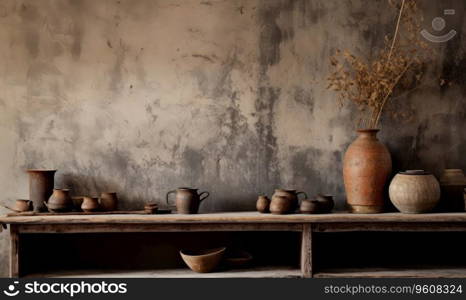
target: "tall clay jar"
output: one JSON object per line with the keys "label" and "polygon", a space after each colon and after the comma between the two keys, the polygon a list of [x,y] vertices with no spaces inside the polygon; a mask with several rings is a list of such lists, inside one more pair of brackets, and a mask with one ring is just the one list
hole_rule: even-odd
{"label": "tall clay jar", "polygon": [[355,141],[351,144],[345,154],[344,159],[343,174],[348,206],[353,213],[361,213],[366,214],[383,212],[384,204],[384,191],[392,169],[392,162],[390,154],[388,150],[377,138],[378,129],[362,129],[358,131],[358,136]]}
{"label": "tall clay jar", "polygon": [[34,212],[46,211],[47,209],[44,204],[49,198],[52,195],[54,186],[54,177],[56,170],[46,170],[34,169],[30,169],[26,171],[29,175],[29,191],[30,198],[31,202],[32,200]]}

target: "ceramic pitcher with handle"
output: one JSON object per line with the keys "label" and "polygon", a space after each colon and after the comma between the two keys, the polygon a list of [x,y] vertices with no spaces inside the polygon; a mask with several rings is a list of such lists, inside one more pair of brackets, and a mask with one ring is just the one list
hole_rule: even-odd
{"label": "ceramic pitcher with handle", "polygon": [[167,205],[171,205],[169,199],[170,194],[175,194],[175,203],[178,213],[183,214],[196,214],[198,211],[201,202],[207,198],[210,195],[209,192],[205,191],[199,194],[198,189],[190,188],[179,188],[168,192],[166,196]]}

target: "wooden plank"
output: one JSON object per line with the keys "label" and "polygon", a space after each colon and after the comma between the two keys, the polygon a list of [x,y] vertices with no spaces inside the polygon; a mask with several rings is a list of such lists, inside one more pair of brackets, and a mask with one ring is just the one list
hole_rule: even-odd
{"label": "wooden plank", "polygon": [[368,215],[339,213],[316,215],[303,215],[299,214],[283,215],[262,214],[255,212],[238,212],[236,213],[219,213],[187,215],[174,214],[160,215],[84,215],[76,216],[64,215],[42,216],[22,216],[0,217],[0,223],[19,224],[88,224],[105,223],[109,224],[122,223],[157,224],[158,223],[228,223],[350,223],[354,222],[359,223],[438,223],[446,222],[455,223],[466,223],[466,213],[454,213],[422,214],[414,215],[410,214],[392,213]]}
{"label": "wooden plank", "polygon": [[31,211],[27,212],[21,212],[9,213],[6,215],[7,217],[30,216],[78,216],[83,215],[87,216],[100,215],[123,215],[127,214],[140,215],[147,215],[152,213],[147,212],[144,210],[134,210],[132,211],[111,211],[83,212],[65,212],[61,213],[51,212],[35,212]]}
{"label": "wooden plank", "polygon": [[196,273],[187,268],[183,269],[153,270],[94,270],[78,271],[80,270],[58,272],[27,274],[24,278],[71,278],[75,277],[84,278],[164,278],[295,278],[300,277],[300,269],[289,267],[278,267],[260,267],[241,269],[230,270],[208,273]]}
{"label": "wooden plank", "polygon": [[301,242],[301,271],[302,275],[304,278],[308,278],[312,277],[312,231],[311,224],[304,224],[303,227]]}
{"label": "wooden plank", "polygon": [[403,269],[399,268],[369,268],[347,269],[329,269],[320,271],[314,274],[314,277],[319,278],[466,278],[466,267],[440,267],[420,268],[407,268]]}
{"label": "wooden plank", "polygon": [[11,278],[15,278],[19,277],[19,269],[20,263],[19,258],[19,242],[20,244],[19,234],[18,230],[17,225],[11,225],[10,228],[10,276]]}
{"label": "wooden plank", "polygon": [[319,223],[314,225],[313,228],[314,232],[341,232],[364,231],[383,231],[392,232],[396,231],[415,232],[419,232],[423,231],[426,232],[435,231],[456,232],[460,231],[462,232],[466,231],[466,223],[453,223],[449,222],[439,223],[402,223],[398,222],[382,223],[361,223]]}
{"label": "wooden plank", "polygon": [[303,228],[301,224],[284,224],[266,223],[258,224],[254,223],[250,224],[231,224],[227,223],[225,224],[74,224],[71,226],[68,224],[25,224],[17,225],[19,232],[23,234],[36,233],[94,233],[117,232],[194,232],[217,231],[296,231],[300,232]]}

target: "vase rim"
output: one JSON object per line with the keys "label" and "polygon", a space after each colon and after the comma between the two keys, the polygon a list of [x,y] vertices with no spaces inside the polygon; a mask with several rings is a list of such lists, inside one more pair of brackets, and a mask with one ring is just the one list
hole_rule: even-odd
{"label": "vase rim", "polygon": [[432,173],[424,170],[407,170],[405,171],[399,172],[399,174],[404,175],[432,175]]}
{"label": "vase rim", "polygon": [[27,169],[26,172],[34,173],[35,172],[55,172],[58,170],[56,169]]}

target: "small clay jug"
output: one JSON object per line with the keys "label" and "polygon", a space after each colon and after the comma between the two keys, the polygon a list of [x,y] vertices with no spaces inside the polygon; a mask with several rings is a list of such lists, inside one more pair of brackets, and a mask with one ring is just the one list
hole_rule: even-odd
{"label": "small clay jug", "polygon": [[32,211],[33,209],[33,204],[31,200],[18,199],[15,203],[15,210],[19,212],[23,212]]}
{"label": "small clay jug", "polygon": [[115,192],[103,192],[102,194],[101,192],[100,202],[100,206],[101,210],[106,211],[116,211],[117,209],[117,201],[118,203],[117,193]]}
{"label": "small clay jug", "polygon": [[50,212],[66,212],[71,211],[73,207],[73,203],[72,199],[70,195],[70,190],[68,189],[54,189],[52,194],[48,200],[48,202],[44,203]]}
{"label": "small clay jug", "polygon": [[256,203],[256,209],[261,213],[266,213],[270,212],[270,200],[267,196],[263,195],[262,195],[258,197],[258,199]]}
{"label": "small clay jug", "polygon": [[81,209],[85,212],[94,212],[99,210],[99,202],[97,197],[83,197],[83,202],[81,206]]}
{"label": "small clay jug", "polygon": [[304,214],[313,214],[320,213],[322,210],[323,203],[317,200],[313,199],[304,199],[306,200],[302,200],[300,206],[300,212]]}
{"label": "small clay jug", "polygon": [[320,202],[321,204],[321,213],[330,213],[333,209],[335,204],[333,199],[333,195],[322,194],[318,194],[316,198],[316,200]]}
{"label": "small clay jug", "polygon": [[178,188],[177,190],[169,191],[166,196],[166,201],[168,205],[170,205],[169,200],[169,195],[173,193],[175,194],[175,203],[177,210],[178,214],[196,214],[198,211],[201,202],[210,196],[209,192],[205,191],[199,194],[197,189],[191,188],[187,188]]}
{"label": "small clay jug", "polygon": [[[275,209],[276,208],[280,207],[289,209],[285,212],[282,213],[292,213],[296,211],[298,207],[299,203],[298,202],[298,197],[301,193],[302,194],[307,198],[307,197],[306,193],[302,192],[298,192],[295,190],[280,189],[276,189],[272,197],[271,206],[276,200],[277,204],[275,205]],[[282,203],[285,201],[283,198],[287,199],[288,203],[285,205]],[[284,197],[282,198],[277,198],[279,197]]]}

